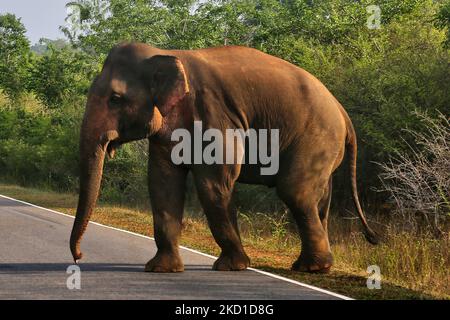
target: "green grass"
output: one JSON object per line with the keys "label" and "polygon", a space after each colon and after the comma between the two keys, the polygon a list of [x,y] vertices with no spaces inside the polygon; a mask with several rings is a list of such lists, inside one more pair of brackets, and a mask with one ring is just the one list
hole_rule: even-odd
{"label": "green grass", "polygon": [[[400,221],[378,221],[378,225],[382,226],[384,242],[377,246],[368,245],[359,231],[359,221],[338,219],[332,216],[330,220],[330,240],[336,264],[329,274],[309,274],[293,272],[289,270],[291,264],[298,256],[300,245],[299,241],[288,222],[287,214],[269,216],[265,214],[246,214],[240,213],[240,227],[245,248],[252,261],[252,266],[267,271],[337,292],[358,299],[450,299],[449,269],[449,238],[434,239],[425,235],[418,236],[402,230]],[[131,208],[104,203],[100,203],[92,217],[93,221],[146,235],[152,237],[152,218],[146,209]],[[77,201],[77,194],[58,193],[9,185],[0,185],[0,194],[6,195],[65,213],[74,215]],[[204,218],[197,213],[190,214],[188,209],[184,222],[181,244],[214,255],[219,255],[219,249],[214,241]],[[378,290],[369,290],[366,285],[367,277],[366,268],[373,264],[380,266],[382,277],[382,288]]]}

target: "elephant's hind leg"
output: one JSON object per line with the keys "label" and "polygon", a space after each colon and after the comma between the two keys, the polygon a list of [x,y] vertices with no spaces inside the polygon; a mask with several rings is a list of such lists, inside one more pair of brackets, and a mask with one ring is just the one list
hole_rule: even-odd
{"label": "elephant's hind leg", "polygon": [[289,169],[289,174],[281,174],[277,188],[277,193],[290,209],[296,222],[301,240],[301,252],[299,257],[296,262],[292,265],[292,270],[308,272],[328,272],[333,264],[333,259],[330,248],[327,231],[328,201],[328,189],[329,171],[325,167],[313,172],[304,170],[300,167]]}
{"label": "elephant's hind leg", "polygon": [[317,205],[305,201],[297,204],[289,206],[293,214],[295,220],[297,224],[302,244],[300,256],[292,266],[292,270],[310,272],[328,272],[333,264],[333,258],[331,253],[327,234],[320,220]]}
{"label": "elephant's hind leg", "polygon": [[328,234],[328,220],[332,194],[332,178],[331,176],[328,183],[328,187],[326,188],[323,196],[319,203],[319,216],[323,227],[325,232]]}

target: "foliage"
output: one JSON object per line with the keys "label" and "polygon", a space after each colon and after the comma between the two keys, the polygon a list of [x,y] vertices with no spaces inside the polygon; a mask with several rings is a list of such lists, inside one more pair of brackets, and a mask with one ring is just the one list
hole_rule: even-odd
{"label": "foliage", "polygon": [[441,7],[436,16],[435,20],[435,24],[438,28],[447,30],[446,31],[447,38],[445,41],[446,46],[449,47],[450,45],[450,1],[446,0]]}
{"label": "foliage", "polygon": [[285,1],[273,0],[218,0],[214,1],[180,0],[176,1],[170,0],[155,1],[137,0],[79,0],[68,3],[68,7],[77,7],[79,18],[73,25],[62,29],[74,45],[106,54],[114,43],[128,40],[146,42],[164,48],[175,48],[184,49],[223,45],[246,45],[274,53],[280,45],[293,39],[301,38],[329,44],[345,42],[347,38],[354,36],[362,32],[367,32],[366,23],[367,16],[366,7],[372,4],[379,4],[383,10],[383,22],[388,23],[396,16],[412,11],[421,2],[417,0],[382,0],[373,2],[368,0],[359,1],[341,0],[334,1],[322,0],[318,1],[302,0]]}
{"label": "foliage", "polygon": [[52,47],[58,49],[62,49],[68,46],[69,44],[65,39],[61,39],[53,40],[45,38],[41,38],[38,43],[37,43],[30,47],[31,51],[36,54],[38,55],[42,55],[47,54],[51,46]]}
{"label": "foliage", "polygon": [[34,98],[28,95],[14,101],[14,105],[0,105],[0,166],[3,177],[25,184],[38,184],[50,186],[52,185],[64,190],[74,189],[77,173],[77,161],[78,155],[73,151],[77,149],[78,140],[73,138],[78,135],[78,122],[72,117],[67,109],[64,114],[57,112],[50,112]]}
{"label": "foliage", "polygon": [[57,48],[50,44],[45,54],[40,56],[36,57],[31,68],[28,83],[28,88],[46,105],[50,108],[55,108],[61,105],[65,101],[69,101],[75,96],[86,95],[92,78],[97,71],[98,73],[98,67],[92,57],[81,51],[75,50],[66,46],[61,48]]}
{"label": "foliage", "polygon": [[26,70],[28,62],[29,52],[29,42],[25,35],[26,30],[20,19],[11,14],[0,15],[0,86],[9,96],[16,97],[23,91],[23,83],[26,76]]}
{"label": "foliage", "polygon": [[105,167],[103,179],[102,199],[123,204],[149,204],[147,188],[147,160],[148,156],[147,151],[148,150],[146,140],[124,145],[113,159],[108,161]]}

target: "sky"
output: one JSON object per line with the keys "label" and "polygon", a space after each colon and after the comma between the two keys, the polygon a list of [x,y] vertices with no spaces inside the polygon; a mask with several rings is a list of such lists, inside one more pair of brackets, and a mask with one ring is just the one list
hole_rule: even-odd
{"label": "sky", "polygon": [[59,31],[59,26],[64,25],[66,16],[66,11],[65,4],[71,0],[0,0],[0,14],[8,13],[12,13],[21,18],[22,23],[24,24],[27,30],[27,35],[31,43],[34,44],[38,42],[40,38],[48,38],[50,39],[65,38],[61,31]]}

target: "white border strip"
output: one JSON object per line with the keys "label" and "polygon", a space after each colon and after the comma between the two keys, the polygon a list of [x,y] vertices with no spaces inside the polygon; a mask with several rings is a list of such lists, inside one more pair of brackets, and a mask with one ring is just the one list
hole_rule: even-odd
{"label": "white border strip", "polygon": [[[317,287],[294,280],[281,276],[257,269],[253,268],[249,268],[247,269],[261,274],[267,276],[280,280],[307,288],[316,291],[336,297],[345,300],[353,300],[355,299],[336,293]],[[21,203],[40,209],[74,219],[74,216],[66,214],[53,210],[20,200],[6,196],[0,194],[0,197],[8,199],[17,202]],[[144,235],[129,231],[105,225],[95,222],[90,221],[90,223],[98,226],[126,233],[132,235],[151,240],[155,240],[153,237],[149,237]],[[217,257],[183,246],[179,246],[181,249],[207,257],[213,259],[217,259]]]}

